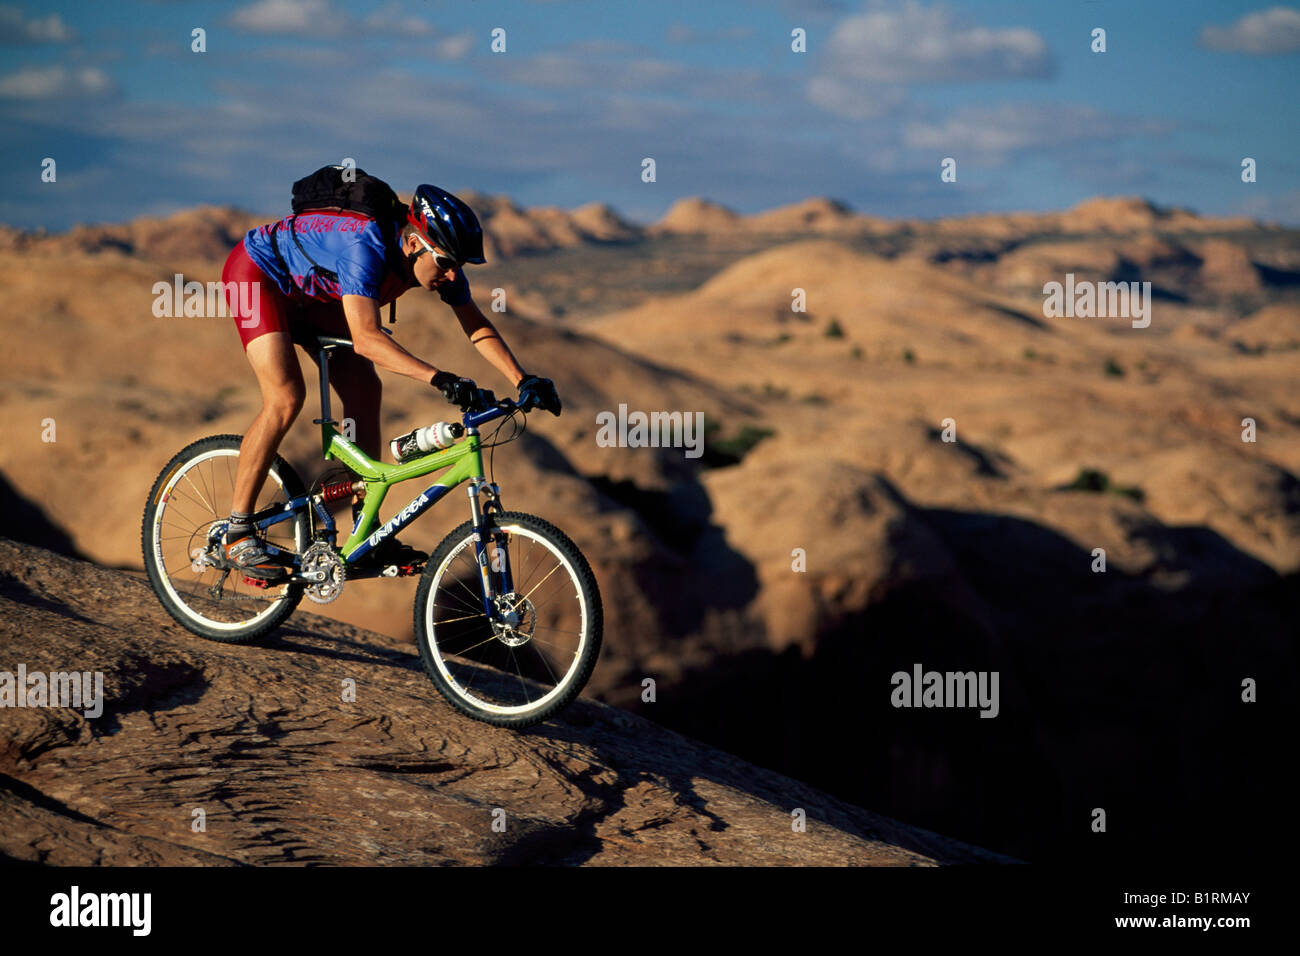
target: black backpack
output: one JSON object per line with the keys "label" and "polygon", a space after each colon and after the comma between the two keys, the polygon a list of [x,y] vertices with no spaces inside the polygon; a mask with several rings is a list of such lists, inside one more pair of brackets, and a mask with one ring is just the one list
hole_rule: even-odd
{"label": "black backpack", "polygon": [[[360,168],[353,168],[351,180],[345,178],[348,167],[333,165],[323,167],[294,183],[292,189],[292,210],[294,214],[288,221],[288,230],[300,252],[319,274],[337,281],[337,274],[319,265],[306,252],[292,227],[297,215],[314,210],[336,208],[359,213],[378,222],[385,237],[391,235],[393,225],[406,222],[407,207],[386,182],[370,175]],[[276,234],[279,223],[271,231],[272,247],[284,271],[289,271],[279,250]],[[390,304],[389,322],[395,322],[396,300]],[[395,259],[396,250],[385,249],[390,261]]]}

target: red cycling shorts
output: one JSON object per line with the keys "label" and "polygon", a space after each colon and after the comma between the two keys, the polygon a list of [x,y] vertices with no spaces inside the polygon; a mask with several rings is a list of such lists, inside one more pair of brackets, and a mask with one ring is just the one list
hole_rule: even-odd
{"label": "red cycling shorts", "polygon": [[225,297],[245,350],[253,339],[271,332],[289,332],[289,322],[305,322],[326,333],[348,336],[347,326],[340,302],[322,302],[311,299],[302,304],[286,296],[248,255],[242,239],[229,254],[222,271],[222,280]]}

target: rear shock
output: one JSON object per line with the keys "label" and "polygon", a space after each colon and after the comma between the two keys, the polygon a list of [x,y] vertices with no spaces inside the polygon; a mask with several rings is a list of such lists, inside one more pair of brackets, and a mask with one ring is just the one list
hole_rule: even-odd
{"label": "rear shock", "polygon": [[354,494],[364,495],[365,487],[364,481],[359,480],[350,482],[345,481],[332,483],[324,486],[318,494],[318,500],[322,502],[330,502]]}

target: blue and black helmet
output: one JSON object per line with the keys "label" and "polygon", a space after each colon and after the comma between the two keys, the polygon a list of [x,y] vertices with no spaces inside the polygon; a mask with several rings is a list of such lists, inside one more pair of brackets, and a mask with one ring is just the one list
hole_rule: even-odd
{"label": "blue and black helmet", "polygon": [[482,228],[472,209],[456,196],[434,185],[422,184],[415,191],[408,213],[408,221],[430,242],[437,245],[460,263],[484,264]]}

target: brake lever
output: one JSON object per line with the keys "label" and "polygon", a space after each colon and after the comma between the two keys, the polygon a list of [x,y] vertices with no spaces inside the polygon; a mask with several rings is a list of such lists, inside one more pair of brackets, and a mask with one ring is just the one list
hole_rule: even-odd
{"label": "brake lever", "polygon": [[492,391],[476,387],[470,397],[458,405],[463,413],[476,413],[484,411],[496,405],[497,401]]}

